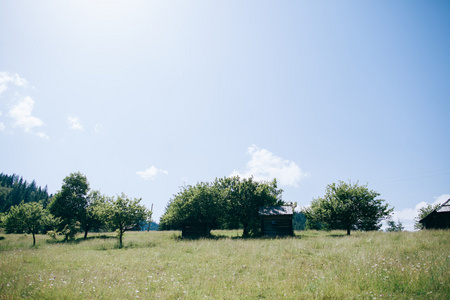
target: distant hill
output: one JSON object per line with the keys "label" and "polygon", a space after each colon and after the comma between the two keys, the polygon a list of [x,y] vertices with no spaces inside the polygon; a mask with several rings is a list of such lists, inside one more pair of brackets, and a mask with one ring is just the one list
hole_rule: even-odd
{"label": "distant hill", "polygon": [[[144,222],[140,223],[139,224],[140,230],[143,231],[147,231],[148,229],[148,223]],[[159,226],[157,223],[153,222],[151,222],[150,225],[150,230],[154,231],[158,230]]]}
{"label": "distant hill", "polygon": [[9,211],[10,207],[19,204],[23,201],[26,203],[31,202],[41,202],[45,207],[48,203],[49,199],[53,195],[48,195],[47,186],[43,188],[37,185],[34,180],[29,183],[20,176],[15,174],[9,175],[0,172],[0,213]]}
{"label": "distant hill", "polygon": [[306,219],[305,215],[301,212],[294,212],[293,223],[293,229],[296,230],[305,230],[306,224]]}

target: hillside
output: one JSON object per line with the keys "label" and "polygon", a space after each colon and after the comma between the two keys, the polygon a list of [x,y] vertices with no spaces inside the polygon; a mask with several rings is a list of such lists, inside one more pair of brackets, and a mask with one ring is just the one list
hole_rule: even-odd
{"label": "hillside", "polygon": [[0,172],[0,213],[5,212],[9,210],[11,206],[20,204],[23,200],[25,203],[32,202],[37,202],[41,201],[45,207],[48,202],[51,195],[49,195],[47,189],[47,185],[43,188],[37,185],[34,180],[29,183],[20,176],[15,174],[9,175]]}

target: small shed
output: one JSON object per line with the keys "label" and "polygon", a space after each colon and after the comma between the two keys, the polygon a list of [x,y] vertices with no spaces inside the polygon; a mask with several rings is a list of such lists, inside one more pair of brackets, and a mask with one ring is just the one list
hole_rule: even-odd
{"label": "small shed", "polygon": [[260,207],[259,211],[259,215],[261,220],[261,230],[263,236],[294,236],[293,225],[293,216],[294,210],[293,206],[289,205],[284,206],[266,206]]}
{"label": "small shed", "polygon": [[139,224],[131,224],[133,225],[129,225],[125,227],[125,231],[140,231],[140,227]]}
{"label": "small shed", "polygon": [[450,199],[448,199],[448,200],[434,210],[425,217],[422,219],[418,221],[422,223],[425,229],[446,229],[450,228]]}
{"label": "small shed", "polygon": [[182,224],[182,237],[191,238],[209,237],[211,228],[209,224],[210,223],[198,222],[186,222]]}

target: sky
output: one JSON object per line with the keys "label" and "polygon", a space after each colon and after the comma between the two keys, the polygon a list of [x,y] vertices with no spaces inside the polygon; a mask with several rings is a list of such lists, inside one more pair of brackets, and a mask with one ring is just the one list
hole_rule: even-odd
{"label": "sky", "polygon": [[251,176],[258,180],[277,180],[285,202],[297,202],[298,208],[308,206],[312,200],[323,196],[327,185],[340,180],[366,185],[395,209],[393,218],[412,231],[417,209],[429,203],[441,203],[450,197],[450,3],[446,1],[177,1],[103,1],[97,0],[49,1],[0,0],[0,172],[19,175],[29,182],[33,180],[53,193],[61,189],[62,180],[71,173],[80,172],[87,176],[91,188],[109,196],[123,194],[141,199],[148,209],[153,205],[153,219],[158,222],[169,201],[183,186],[232,175]]}

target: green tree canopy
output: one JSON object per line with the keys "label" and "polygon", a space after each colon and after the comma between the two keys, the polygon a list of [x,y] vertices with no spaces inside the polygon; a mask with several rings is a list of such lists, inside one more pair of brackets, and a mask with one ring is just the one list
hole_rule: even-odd
{"label": "green tree canopy", "polygon": [[5,229],[7,233],[22,232],[24,231],[32,234],[33,238],[33,245],[35,245],[36,241],[35,235],[38,233],[42,226],[48,223],[52,223],[52,218],[43,208],[42,204],[37,202],[25,203],[23,202],[18,205],[12,206],[10,209],[9,213],[4,216],[2,222]]}
{"label": "green tree canopy", "polygon": [[253,177],[240,179],[239,176],[228,178],[222,178],[217,181],[222,190],[222,194],[225,210],[225,219],[228,224],[240,224],[243,229],[243,236],[256,236],[260,234],[260,227],[259,206],[275,206],[285,204],[281,199],[282,190],[277,188],[277,182],[275,178],[272,182],[262,182],[254,181]]}
{"label": "green tree canopy", "polygon": [[178,194],[174,196],[174,198],[170,200],[165,213],[161,218],[160,225],[161,230],[174,229],[181,229],[183,223],[187,222],[200,223],[208,223],[212,227],[218,227],[223,215],[223,208],[220,199],[217,187],[209,183],[201,182],[194,186],[183,186]]}
{"label": "green tree canopy", "polygon": [[401,223],[399,219],[396,224],[395,221],[391,219],[390,218],[387,222],[388,229],[387,227],[386,231],[389,232],[400,232],[404,230],[404,227],[402,223]]}
{"label": "green tree canopy", "polygon": [[137,225],[139,223],[146,220],[151,213],[144,206],[140,204],[141,199],[129,199],[124,193],[109,202],[108,215],[108,220],[111,228],[117,231],[119,240],[120,247],[122,247],[122,238],[124,233],[129,226]]}
{"label": "green tree canopy", "polygon": [[242,179],[237,176],[235,177],[217,179],[212,183],[207,183],[201,182],[194,186],[188,186],[182,187],[179,193],[170,200],[165,213],[161,219],[160,226],[160,230],[181,229],[182,224],[186,222],[202,222],[207,223],[213,228],[227,229],[240,227],[244,229],[244,236],[260,234],[260,221],[258,213],[260,206],[264,206],[279,205],[283,204],[281,197],[282,190],[277,188],[276,180],[269,182],[259,182],[252,180],[254,178]]}
{"label": "green tree canopy", "polygon": [[87,205],[83,214],[80,214],[79,223],[80,221],[80,227],[84,232],[84,239],[86,239],[89,231],[93,229],[99,229],[107,225],[107,204],[108,198],[100,193],[101,192],[95,190],[90,192],[86,198],[87,201]]}
{"label": "green tree canopy", "polygon": [[441,204],[437,203],[439,204],[431,205],[433,204],[428,204],[424,207],[420,208],[418,212],[418,216],[413,220],[415,221],[414,228],[417,229],[422,229],[424,228],[423,224],[419,222],[420,220],[424,218],[429,214],[439,207]]}
{"label": "green tree canopy", "polygon": [[73,227],[73,224],[77,222],[82,223],[86,218],[86,209],[89,205],[88,198],[89,184],[85,175],[84,175],[79,172],[75,173],[72,173],[68,176],[64,178],[61,190],[56,193],[51,200],[48,206],[50,213],[61,219],[61,222],[59,230],[64,230],[64,228]]}
{"label": "green tree canopy", "polygon": [[381,194],[367,188],[367,185],[361,185],[339,181],[338,184],[334,183],[327,186],[324,198],[318,198],[313,200],[310,207],[302,210],[309,222],[325,224],[328,229],[341,229],[346,230],[349,236],[351,230],[379,230],[381,227],[381,220],[390,215],[394,208],[388,208],[388,204],[384,204],[384,200],[376,198]]}

